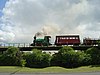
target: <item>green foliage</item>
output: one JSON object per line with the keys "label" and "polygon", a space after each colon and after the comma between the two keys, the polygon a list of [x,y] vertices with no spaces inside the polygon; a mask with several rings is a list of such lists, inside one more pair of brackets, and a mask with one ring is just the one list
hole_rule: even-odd
{"label": "green foliage", "polygon": [[26,60],[22,59],[21,62],[21,66],[24,67],[25,67],[26,63]]}
{"label": "green foliage", "polygon": [[58,53],[61,53],[59,54],[63,53],[67,53],[69,51],[74,51],[72,47],[66,46],[65,46],[59,50]]}
{"label": "green foliage", "polygon": [[6,52],[7,55],[12,56],[16,56],[17,53],[19,53],[19,49],[16,47],[10,47],[12,46],[8,47],[7,51]]}
{"label": "green foliage", "polygon": [[91,61],[91,59],[89,55],[85,53],[80,51],[76,52],[75,53],[75,49],[74,51],[71,47],[63,47],[63,48],[59,50],[59,52],[53,55],[51,61],[51,65],[55,66],[59,66],[71,68],[77,67],[83,65],[89,65]]}
{"label": "green foliage", "polygon": [[50,62],[51,66],[60,66],[62,61],[62,58],[60,54],[58,53],[54,53],[56,54],[53,54]]}
{"label": "green foliage", "polygon": [[90,55],[92,60],[91,61],[91,65],[100,65],[100,50],[98,48],[94,47],[90,48],[85,52]]}
{"label": "green foliage", "polygon": [[18,48],[14,47],[8,47],[7,51],[3,54],[1,55],[0,60],[0,65],[5,65],[10,66],[8,65],[15,66],[20,65],[21,64],[20,60],[21,62],[21,54]]}
{"label": "green foliage", "polygon": [[51,54],[47,54],[44,52],[41,51],[43,50],[33,49],[32,52],[27,52],[22,54],[19,50],[18,48],[14,47],[9,47],[5,53],[4,54],[0,54],[0,65],[11,66],[20,66],[25,67],[23,66],[38,68],[42,68],[52,66],[58,66],[70,68],[73,68],[81,66],[96,65],[100,65],[100,51],[99,49],[95,47],[89,48],[86,52],[82,51],[79,51],[75,52],[75,50],[72,50],[74,49],[68,46],[66,46],[62,48],[57,52],[59,53],[56,53],[51,56],[49,55]]}
{"label": "green foliage", "polygon": [[48,67],[50,64],[50,55],[45,53],[41,53],[43,52],[41,50],[33,49],[32,51],[34,52],[30,53],[29,53],[25,55],[26,62],[27,62],[26,66],[31,67],[36,67],[34,68],[38,67],[36,68]]}
{"label": "green foliage", "polygon": [[91,64],[91,56],[89,54],[85,54],[87,53],[80,51],[82,52],[77,52],[77,53],[79,56],[80,66],[87,66]]}

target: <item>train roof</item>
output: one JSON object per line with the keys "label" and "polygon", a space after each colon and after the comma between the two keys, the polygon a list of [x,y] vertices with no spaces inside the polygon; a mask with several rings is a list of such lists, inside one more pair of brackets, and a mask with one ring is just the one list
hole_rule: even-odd
{"label": "train roof", "polygon": [[55,37],[79,37],[79,35],[58,35]]}
{"label": "train roof", "polygon": [[43,41],[45,39],[36,39],[36,41]]}
{"label": "train roof", "polygon": [[86,37],[82,39],[87,40],[100,40],[100,38],[88,38],[90,37],[86,38]]}

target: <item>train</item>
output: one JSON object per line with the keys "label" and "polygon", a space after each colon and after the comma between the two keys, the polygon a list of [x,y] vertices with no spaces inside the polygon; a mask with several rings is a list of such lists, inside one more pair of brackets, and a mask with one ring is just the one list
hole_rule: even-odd
{"label": "train", "polygon": [[[81,42],[80,37],[79,35],[58,35],[57,37],[56,35],[55,41],[53,45],[59,46],[68,45],[66,46],[70,45],[74,46],[85,45],[99,45],[100,43],[100,38],[94,39],[96,38],[83,38],[83,42]],[[30,45],[33,46],[51,46],[52,44],[50,42],[51,36],[44,36],[44,38],[40,39],[42,38],[37,38],[35,34],[33,41],[34,42]]]}

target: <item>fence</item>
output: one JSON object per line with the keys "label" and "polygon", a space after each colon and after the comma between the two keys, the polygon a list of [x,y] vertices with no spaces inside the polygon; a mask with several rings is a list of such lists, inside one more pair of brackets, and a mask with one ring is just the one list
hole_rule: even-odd
{"label": "fence", "polygon": [[11,46],[16,47],[31,47],[30,44],[31,43],[2,43],[1,42],[0,47],[7,47]]}

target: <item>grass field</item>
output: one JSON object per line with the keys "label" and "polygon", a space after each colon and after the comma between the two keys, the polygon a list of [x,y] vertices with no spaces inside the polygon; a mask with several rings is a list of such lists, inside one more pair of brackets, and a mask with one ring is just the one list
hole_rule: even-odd
{"label": "grass field", "polygon": [[99,67],[95,67],[87,66],[77,68],[71,69],[64,68],[60,67],[49,67],[40,69],[34,68],[21,67],[11,66],[0,66],[0,72],[6,72],[19,73],[66,73],[79,72],[100,72],[100,65]]}

